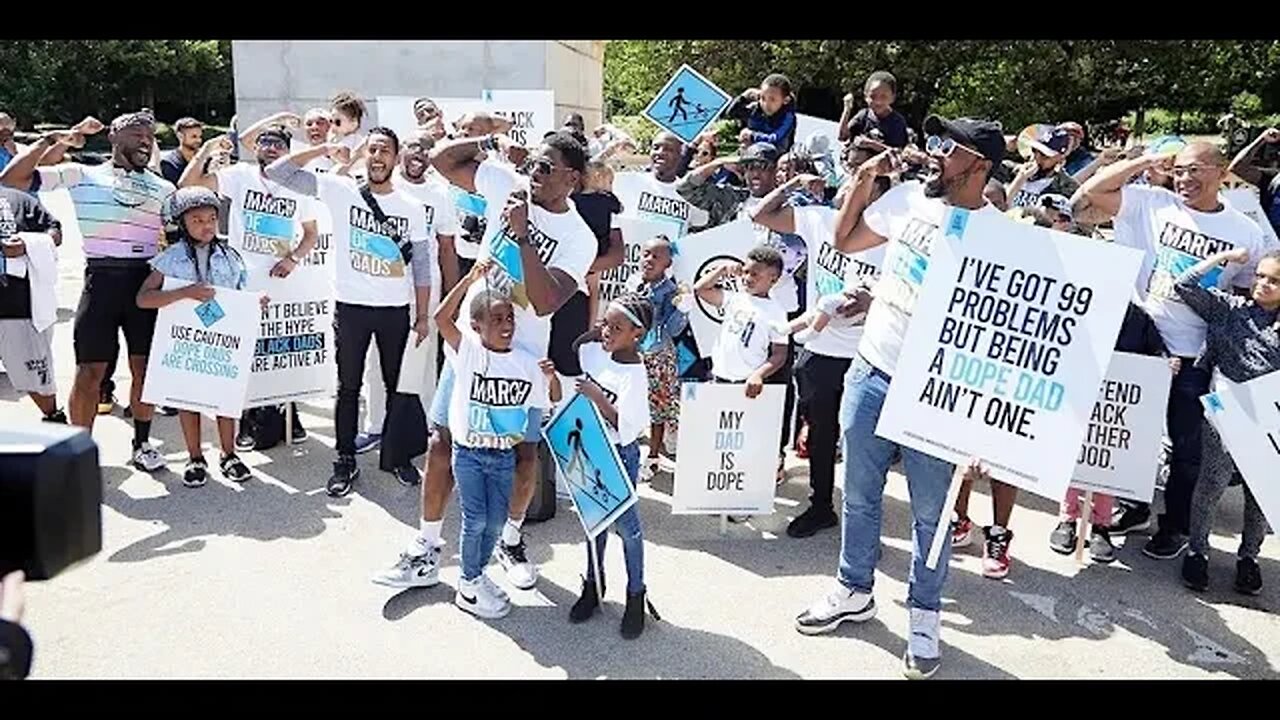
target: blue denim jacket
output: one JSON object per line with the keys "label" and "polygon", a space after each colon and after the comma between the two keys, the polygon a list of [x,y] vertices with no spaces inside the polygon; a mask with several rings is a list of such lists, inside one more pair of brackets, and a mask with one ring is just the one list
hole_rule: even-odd
{"label": "blue denim jacket", "polygon": [[[219,242],[216,247],[211,247],[209,261],[209,277],[202,280],[212,286],[238,290],[243,289],[247,281],[247,273],[245,264],[239,253],[224,242]],[[193,282],[200,281],[194,260],[190,257],[186,241],[181,241],[171,246],[150,261],[151,267],[166,277]]]}
{"label": "blue denim jacket", "polygon": [[674,306],[673,299],[678,291],[676,283],[668,276],[651,285],[642,281],[637,291],[642,294],[647,294],[654,309],[654,318],[653,325],[641,343],[641,350],[647,352],[656,350],[682,333],[688,325],[688,316]]}

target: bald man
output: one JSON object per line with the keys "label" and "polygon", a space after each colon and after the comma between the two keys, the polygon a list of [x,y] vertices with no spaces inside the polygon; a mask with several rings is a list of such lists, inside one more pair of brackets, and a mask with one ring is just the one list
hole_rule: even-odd
{"label": "bald man", "polygon": [[[1145,252],[1146,278],[1139,278],[1139,292],[1167,347],[1180,364],[1173,379],[1167,411],[1167,425],[1172,447],[1169,478],[1165,490],[1165,514],[1160,517],[1158,530],[1142,551],[1155,559],[1175,559],[1187,546],[1191,497],[1200,471],[1202,414],[1200,397],[1209,392],[1210,374],[1193,365],[1206,340],[1206,323],[1172,291],[1179,273],[1222,250],[1245,248],[1251,260],[1243,265],[1227,264],[1204,277],[1205,287],[1249,289],[1254,267],[1266,248],[1261,229],[1245,215],[1225,205],[1219,196],[1228,163],[1220,148],[1210,143],[1195,142],[1173,155],[1149,155],[1112,164],[1083,184],[1072,199],[1075,212],[1088,211],[1126,225],[1133,231],[1115,236],[1117,241]],[[1129,509],[1112,530],[1121,533],[1145,529],[1151,524],[1148,506]],[[1129,184],[1133,179],[1150,168],[1172,175],[1173,189]]]}

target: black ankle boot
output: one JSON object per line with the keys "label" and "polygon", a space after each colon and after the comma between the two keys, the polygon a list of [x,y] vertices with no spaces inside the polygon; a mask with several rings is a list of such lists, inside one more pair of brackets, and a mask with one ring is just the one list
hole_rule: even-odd
{"label": "black ankle boot", "polygon": [[571,623],[581,623],[592,617],[599,605],[599,598],[594,580],[584,580],[581,595],[571,609],[569,618]]}
{"label": "black ankle boot", "polygon": [[637,638],[643,633],[645,622],[645,590],[635,594],[628,593],[625,611],[621,623],[620,631],[623,638],[628,640]]}

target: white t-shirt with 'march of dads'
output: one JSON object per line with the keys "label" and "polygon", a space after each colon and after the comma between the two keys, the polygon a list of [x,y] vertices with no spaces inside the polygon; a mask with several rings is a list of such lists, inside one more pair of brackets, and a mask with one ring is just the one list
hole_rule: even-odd
{"label": "white t-shirt with 'march of dads'", "polygon": [[709,221],[709,215],[680,196],[675,189],[677,181],[664,182],[659,180],[651,172],[622,172],[615,176],[612,190],[623,206],[622,216],[662,222],[671,225],[671,240],[685,235],[693,228],[703,228]]}
{"label": "white t-shirt with 'march of dads'", "polygon": [[[319,200],[330,209],[333,231],[335,297],[338,302],[371,307],[395,307],[409,305],[414,301],[414,286],[411,268],[404,261],[399,247],[388,228],[378,221],[359,191],[359,184],[351,178],[324,173],[316,175]],[[422,204],[412,196],[397,189],[390,193],[374,195],[379,207],[402,238],[411,242],[427,241],[431,250],[427,261],[435,264],[435,233]]]}
{"label": "white t-shirt with 'march of dads'", "polygon": [[522,442],[528,422],[530,408],[545,408],[549,406],[545,379],[534,356],[514,347],[507,352],[497,352],[486,349],[479,340],[464,333],[461,337],[456,353],[449,353],[455,376],[452,394],[449,401],[448,422],[453,441],[465,447],[491,449],[510,449]]}
{"label": "white t-shirt with 'march of dads'", "polygon": [[[808,273],[809,291],[807,297],[809,308],[817,307],[820,298],[833,295],[855,286],[862,280],[871,281],[878,277],[885,257],[885,245],[855,253],[842,253],[834,248],[837,212],[834,208],[822,206],[804,206],[792,208],[796,233],[804,238],[810,250],[808,256]],[[856,355],[863,331],[863,323],[851,325],[833,322],[804,345],[810,352],[828,357],[850,359]]]}
{"label": "white t-shirt with 'march of dads'", "polygon": [[[488,288],[501,290],[511,295],[515,313],[514,346],[539,358],[548,356],[551,316],[538,316],[527,296],[519,247],[502,217],[502,212],[512,191],[523,185],[519,176],[508,166],[487,159],[476,170],[474,183],[479,195],[483,196],[488,206],[487,230],[478,255],[479,260],[494,258],[494,263],[484,282],[472,283],[462,307],[467,308],[474,297]],[[572,278],[580,290],[585,291],[585,277],[595,259],[598,245],[595,236],[570,201],[565,213],[552,213],[530,202],[528,206],[528,239],[546,267],[559,269]],[[503,266],[515,269],[522,277],[514,278]],[[463,329],[464,333],[473,332],[468,324]]]}
{"label": "white t-shirt with 'march of dads'", "polygon": [[245,262],[251,288],[266,281],[267,275],[276,262],[288,255],[302,239],[304,222],[317,220],[319,209],[314,198],[295,192],[265,178],[257,163],[239,163],[217,170],[216,175],[219,194],[229,199],[231,204],[228,222],[228,237],[230,245],[240,252]]}
{"label": "white t-shirt with 'march of dads'", "polygon": [[[941,199],[926,197],[922,183],[912,181],[893,187],[865,210],[862,219],[872,231],[888,240],[882,272],[873,292],[875,298],[868,313],[858,351],[870,364],[891,376],[894,371],[934,245],[940,238],[940,229],[952,207]],[[975,213],[1002,214],[993,205],[987,203]]]}
{"label": "white t-shirt with 'march of dads'", "polygon": [[1208,213],[1191,209],[1174,193],[1162,188],[1127,185],[1121,188],[1121,206],[1116,218],[1117,228],[1125,227],[1125,232],[1116,234],[1116,242],[1143,251],[1151,262],[1151,271],[1145,293],[1145,305],[1171,354],[1183,357],[1196,357],[1203,348],[1207,325],[1173,290],[1180,275],[1201,261],[1223,250],[1246,248],[1250,254],[1250,262],[1244,265],[1227,264],[1208,273],[1201,281],[1203,286],[1227,289],[1236,283],[1246,288],[1252,280],[1252,271],[1266,247],[1261,229],[1245,215],[1225,205],[1218,212]]}
{"label": "white t-shirt with 'march of dads'", "polygon": [[716,378],[731,381],[744,381],[769,359],[773,344],[786,344],[787,338],[775,328],[786,322],[786,313],[776,299],[769,297],[758,297],[747,293],[724,291],[723,319],[718,337],[712,351],[712,371]]}

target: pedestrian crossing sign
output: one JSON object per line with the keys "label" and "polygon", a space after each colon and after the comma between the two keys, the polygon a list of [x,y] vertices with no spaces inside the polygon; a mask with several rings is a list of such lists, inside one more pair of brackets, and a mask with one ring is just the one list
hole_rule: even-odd
{"label": "pedestrian crossing sign", "polygon": [[689,144],[714,121],[730,102],[731,97],[709,80],[686,64],[676,72],[645,110],[643,114],[657,125],[675,134]]}

